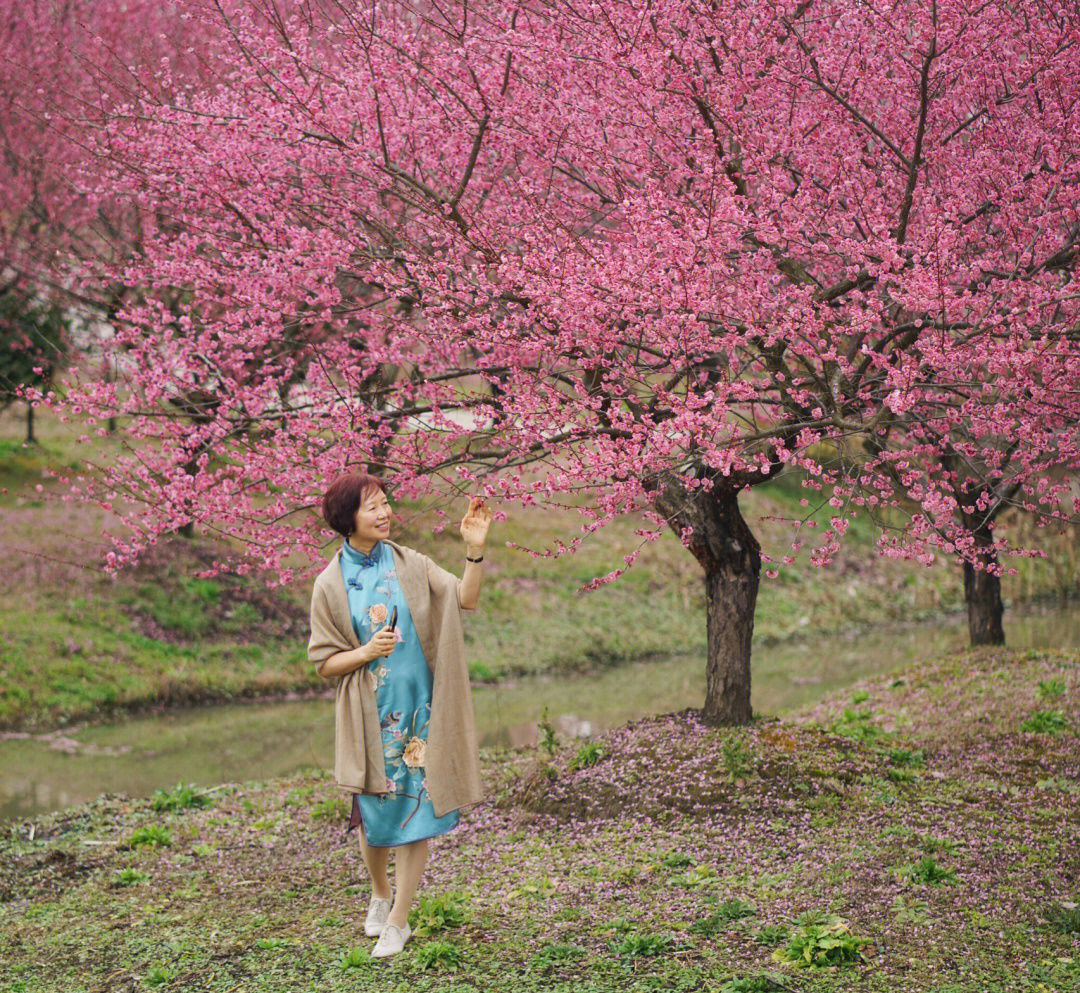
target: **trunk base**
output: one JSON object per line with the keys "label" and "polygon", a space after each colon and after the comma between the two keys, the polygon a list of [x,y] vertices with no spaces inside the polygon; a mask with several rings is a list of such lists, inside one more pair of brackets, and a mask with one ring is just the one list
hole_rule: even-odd
{"label": "trunk base", "polygon": [[689,547],[706,572],[708,654],[706,670],[706,700],[701,712],[702,723],[712,726],[742,725],[754,719],[750,702],[750,650],[761,565],[760,546],[740,513],[737,490],[715,483],[710,493],[698,488],[689,493],[678,480],[669,478],[663,490],[653,496],[653,502],[676,532],[687,526],[694,528]]}
{"label": "trunk base", "polygon": [[964,576],[965,596],[967,604],[970,641],[972,645],[1003,645],[1005,641],[1000,577],[982,570],[975,571],[970,562],[964,561]]}

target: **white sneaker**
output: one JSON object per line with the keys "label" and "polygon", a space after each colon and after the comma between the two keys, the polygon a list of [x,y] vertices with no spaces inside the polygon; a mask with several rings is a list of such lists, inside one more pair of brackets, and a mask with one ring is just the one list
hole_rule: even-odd
{"label": "white sneaker", "polygon": [[407,923],[403,930],[393,923],[387,923],[383,928],[378,941],[371,954],[376,958],[389,956],[400,952],[411,935],[411,930]]}
{"label": "white sneaker", "polygon": [[380,935],[382,930],[386,923],[393,903],[393,888],[391,888],[391,896],[387,898],[372,898],[365,924],[365,934],[370,937]]}

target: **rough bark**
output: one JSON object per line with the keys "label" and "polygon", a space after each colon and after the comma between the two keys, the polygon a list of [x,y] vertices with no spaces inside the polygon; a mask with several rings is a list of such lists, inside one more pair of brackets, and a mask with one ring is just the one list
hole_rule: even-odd
{"label": "rough bark", "polygon": [[701,719],[712,726],[747,724],[753,717],[750,701],[751,678],[750,667],[751,642],[761,566],[760,546],[741,514],[738,505],[738,489],[717,483],[709,493],[699,488],[687,492],[677,480],[667,478],[662,489],[653,492],[653,503],[678,534],[683,527],[693,526],[689,549],[705,570],[708,644],[706,696]]}
{"label": "rough bark", "polygon": [[[961,481],[971,469],[951,447],[942,454],[942,464],[953,480],[953,493],[956,498],[962,524],[973,535],[979,562],[984,565],[997,565],[997,555],[993,548],[993,522],[1000,510],[1016,494],[1016,483],[1000,491],[996,491],[986,482],[974,488],[969,485],[961,486]],[[966,558],[963,563],[965,598],[968,612],[969,640],[972,645],[1000,645],[1005,643],[1000,577],[983,569],[976,570]]]}
{"label": "rough bark", "polygon": [[[970,561],[964,560],[964,586],[967,605],[970,641],[972,645],[1001,645],[1005,643],[1000,577],[983,569],[976,570]],[[974,530],[980,561],[985,564],[997,565],[997,557],[991,546],[993,533],[985,527]]]}

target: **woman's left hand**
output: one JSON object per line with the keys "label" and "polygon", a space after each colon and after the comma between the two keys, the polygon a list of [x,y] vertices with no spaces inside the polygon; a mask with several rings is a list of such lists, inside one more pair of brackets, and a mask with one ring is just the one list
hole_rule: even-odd
{"label": "woman's left hand", "polygon": [[473,548],[479,549],[484,544],[492,518],[491,512],[485,507],[483,498],[474,497],[470,499],[468,510],[460,523],[460,530],[465,543]]}

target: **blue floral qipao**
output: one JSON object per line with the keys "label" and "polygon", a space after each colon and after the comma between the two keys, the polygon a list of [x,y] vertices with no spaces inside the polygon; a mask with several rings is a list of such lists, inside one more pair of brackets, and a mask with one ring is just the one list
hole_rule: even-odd
{"label": "blue floral qipao", "polygon": [[348,832],[362,822],[366,839],[371,846],[384,847],[406,844],[445,833],[457,826],[461,815],[457,809],[436,818],[426,787],[424,759],[431,709],[433,678],[397,578],[392,548],[379,540],[368,555],[355,549],[346,540],[340,560],[353,625],[361,644],[366,644],[377,631],[386,626],[395,606],[398,610],[395,650],[387,657],[380,657],[367,664],[362,677],[369,680],[375,694],[382,735],[388,794],[355,794]]}

